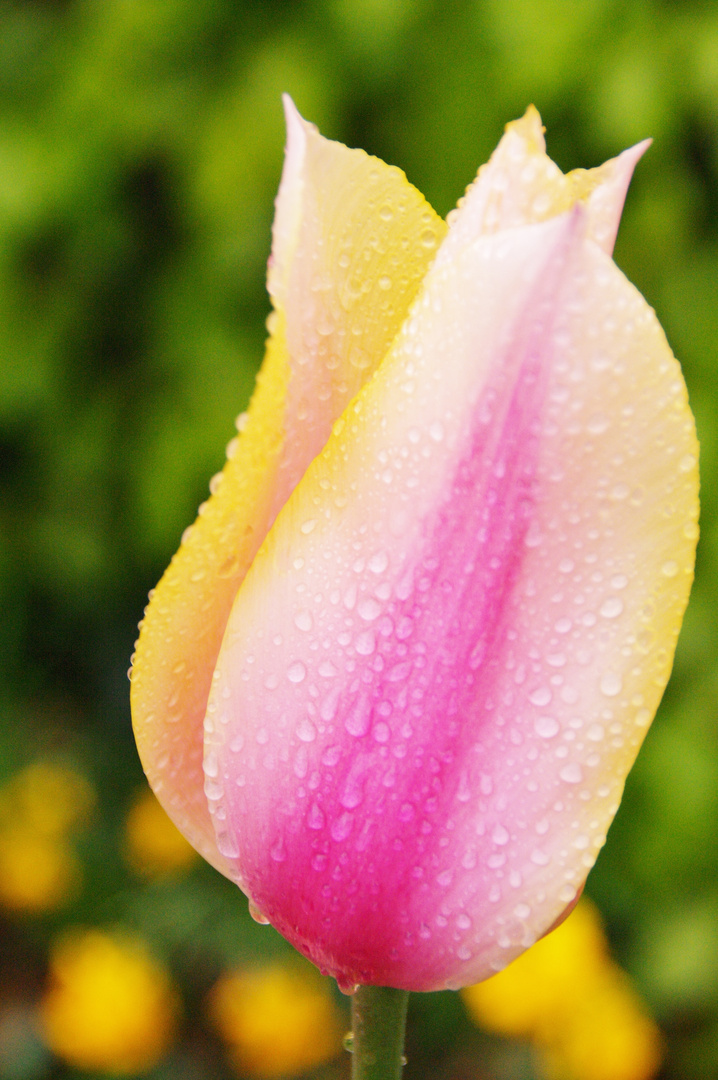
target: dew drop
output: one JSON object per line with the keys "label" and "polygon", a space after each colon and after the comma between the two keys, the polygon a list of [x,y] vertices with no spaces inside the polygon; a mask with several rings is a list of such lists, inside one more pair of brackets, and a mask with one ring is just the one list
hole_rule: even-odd
{"label": "dew drop", "polygon": [[270,848],[270,856],[274,862],[281,862],[285,861],[287,857],[286,848],[285,849],[283,838],[280,837],[274,842]]}
{"label": "dew drop", "polygon": [[375,636],[373,632],[368,630],[359,634],[356,639],[354,645],[357,653],[362,656],[367,656],[372,655],[375,650],[376,642]]}
{"label": "dew drop", "polygon": [[583,771],[578,763],[573,762],[566,765],[560,770],[559,775],[564,782],[571,784],[579,784],[583,779]]}
{"label": "dew drop", "polygon": [[616,597],[611,597],[605,600],[600,609],[600,614],[602,617],[611,619],[617,617],[622,614],[624,605],[622,601]]}
{"label": "dew drop", "polygon": [[543,707],[550,703],[552,696],[551,692],[547,687],[542,687],[532,692],[529,696],[530,703],[536,706]]}
{"label": "dew drop", "polygon": [[539,736],[543,738],[552,738],[559,732],[560,727],[556,719],[549,717],[539,717],[534,724],[534,729]]}
{"label": "dew drop", "polygon": [[501,825],[497,823],[492,833],[492,841],[496,844],[500,846],[506,845],[510,838],[509,832]]}
{"label": "dew drop", "polygon": [[323,765],[332,768],[338,763],[341,758],[342,751],[340,746],[334,745],[327,748],[322,755],[321,761]]}
{"label": "dew drop", "polygon": [[387,569],[389,562],[388,555],[382,551],[374,554],[369,560],[367,566],[370,571],[375,574],[381,574]]}
{"label": "dew drop", "polygon": [[295,614],[294,621],[295,626],[301,631],[306,632],[312,629],[313,625],[313,619],[311,613],[305,609]]}
{"label": "dew drop", "polygon": [[316,737],[316,729],[313,723],[308,717],[304,717],[300,722],[296,730],[297,736],[302,743],[310,743],[314,741]]}
{"label": "dew drop", "polygon": [[381,613],[381,607],[379,603],[372,598],[366,598],[360,602],[357,609],[359,616],[367,622],[374,621]]}
{"label": "dew drop", "polygon": [[605,672],[601,678],[600,683],[600,689],[603,694],[608,697],[614,697],[621,693],[623,683],[620,675],[612,672]]}
{"label": "dew drop", "polygon": [[593,435],[599,435],[605,433],[608,429],[610,425],[610,420],[605,414],[595,413],[589,420],[587,424],[587,431]]}
{"label": "dew drop", "polygon": [[664,576],[670,578],[675,577],[679,571],[678,563],[674,560],[668,560],[662,565],[661,569]]}
{"label": "dew drop", "polygon": [[305,678],[307,673],[305,665],[300,661],[296,661],[287,669],[287,677],[291,683],[297,684],[301,683]]}
{"label": "dew drop", "polygon": [[270,921],[262,911],[254,904],[252,900],[249,900],[248,905],[249,914],[255,922],[261,925],[269,925]]}
{"label": "dew drop", "polygon": [[353,823],[352,815],[348,813],[344,813],[339,818],[334,820],[330,829],[332,839],[340,843],[346,839],[352,831]]}

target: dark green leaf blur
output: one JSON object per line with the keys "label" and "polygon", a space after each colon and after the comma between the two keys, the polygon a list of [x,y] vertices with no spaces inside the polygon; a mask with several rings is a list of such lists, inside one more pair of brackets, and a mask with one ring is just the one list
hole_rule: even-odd
{"label": "dark green leaf blur", "polygon": [[[218,1005],[218,984],[227,974],[292,963],[289,950],[272,930],[252,923],[242,894],[207,867],[165,853],[132,848],[131,820],[145,794],[131,731],[126,673],[143,607],[219,468],[262,357],[268,306],[264,282],[274,201],[283,159],[282,91],[327,135],[398,164],[443,216],[453,206],[510,121],[533,101],[546,124],[549,152],[563,169],[596,165],[647,135],[655,138],[631,185],[615,260],[655,308],[685,373],[702,445],[702,531],[696,584],[665,701],[627,785],[625,799],[587,888],[605,920],[612,951],[663,1032],[663,1080],[718,1076],[718,539],[716,509],[718,416],[718,5],[706,0],[3,0],[0,20],[0,1080],[121,1075],[208,1080],[263,1076]],[[47,1032],[47,1000],[62,965],[57,950],[93,929],[141,944],[172,988],[152,1030],[169,1025],[163,1046],[122,1066],[75,1057]],[[532,1047],[477,1030],[456,995],[442,993],[412,1002],[406,1080],[547,1077]],[[274,1076],[348,1077],[349,1056],[342,1052],[276,1065]],[[348,1026],[344,1000],[327,988],[332,1023]],[[48,823],[40,804],[56,790],[56,817]]]}

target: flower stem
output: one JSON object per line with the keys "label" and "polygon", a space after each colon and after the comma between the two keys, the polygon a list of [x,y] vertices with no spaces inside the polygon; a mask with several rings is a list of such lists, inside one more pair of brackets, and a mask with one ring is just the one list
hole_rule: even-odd
{"label": "flower stem", "polygon": [[353,1030],[352,1051],[352,1080],[400,1080],[402,1073],[405,1029],[409,992],[383,987],[361,985],[352,998],[352,1026]]}

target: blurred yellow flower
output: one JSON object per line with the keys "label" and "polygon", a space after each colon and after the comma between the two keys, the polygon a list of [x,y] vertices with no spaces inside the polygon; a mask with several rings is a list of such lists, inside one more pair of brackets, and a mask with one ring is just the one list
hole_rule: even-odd
{"label": "blurred yellow flower", "polygon": [[0,904],[11,910],[39,912],[56,909],[64,904],[77,892],[81,879],[81,867],[68,834],[85,820],[95,800],[94,790],[88,780],[75,770],[60,764],[38,761],[28,766],[10,780],[0,791]]}
{"label": "blurred yellow flower", "polygon": [[340,1051],[345,1027],[340,1010],[333,998],[329,983],[308,965],[274,963],[261,969],[225,973],[215,985],[209,996],[208,1009],[211,1020],[230,1049],[232,1059],[240,1070],[256,1078],[292,1077],[327,1061]]}
{"label": "blurred yellow flower", "polygon": [[153,877],[189,868],[200,857],[168,817],[149,787],[140,790],[131,807],[126,822],[124,851],[127,862],[138,873],[149,877]]}
{"label": "blurred yellow flower", "polygon": [[565,922],[499,974],[486,981],[460,991],[470,1016],[482,1028],[502,1035],[530,1040],[536,1048],[538,1068],[546,1080],[649,1080],[656,1075],[662,1059],[660,1033],[627,977],[609,955],[608,946],[597,910],[584,898]]}
{"label": "blurred yellow flower", "polygon": [[174,1035],[179,1009],[179,999],[167,973],[150,955],[145,944],[139,939],[112,935],[96,930],[73,932],[59,940],[52,951],[50,964],[51,984],[41,1004],[41,1017],[46,1042],[54,1053],[72,1066],[117,1075],[137,1074],[154,1067],[168,1048]]}
{"label": "blurred yellow flower", "polygon": [[92,786],[86,778],[75,770],[61,764],[36,760],[15,776],[0,793],[0,819],[19,816],[27,825],[43,835],[58,835],[66,833],[86,818],[95,801],[95,794]]}
{"label": "blurred yellow flower", "polygon": [[81,878],[80,864],[73,849],[63,837],[42,835],[21,822],[14,826],[5,826],[0,829],[0,904],[13,911],[42,912],[59,908],[76,894]]}

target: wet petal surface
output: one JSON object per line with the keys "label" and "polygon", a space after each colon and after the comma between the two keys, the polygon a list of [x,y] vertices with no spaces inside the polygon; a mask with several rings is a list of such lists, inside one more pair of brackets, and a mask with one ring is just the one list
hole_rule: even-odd
{"label": "wet petal surface", "polygon": [[222,848],[241,886],[288,940],[342,980],[429,989],[475,982],[499,969],[536,939],[576,895],[606,836],[625,778],[667,680],[692,574],[697,512],[695,436],[682,378],[652,311],[590,236],[590,207],[537,225],[476,237],[473,225],[450,239],[455,256],[432,267],[422,297],[385,364],[338,423],[333,437],[293,495],[257,558],[233,609],[210,701],[220,721],[207,739],[205,768],[213,780],[211,803]]}
{"label": "wet petal surface", "polygon": [[217,847],[206,803],[202,765],[202,731],[213,670],[233,599],[275,516],[313,457],[324,446],[334,420],[381,360],[400,325],[447,228],[399,170],[367,155],[322,138],[287,101],[288,139],[286,162],[278,200],[268,281],[275,310],[268,321],[271,335],[248,415],[239,419],[240,436],[228,446],[228,463],[212,484],[212,493],[151,599],[138,643],[132,678],[132,710],[137,744],[146,773],[163,806],[197,850],[223,873],[230,870]]}

